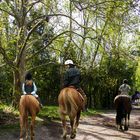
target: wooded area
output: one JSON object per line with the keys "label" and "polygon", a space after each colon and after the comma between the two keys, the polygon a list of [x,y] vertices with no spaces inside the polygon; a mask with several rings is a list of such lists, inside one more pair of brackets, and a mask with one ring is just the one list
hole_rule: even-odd
{"label": "wooded area", "polygon": [[113,98],[117,95],[119,86],[124,78],[128,79],[130,85],[132,89],[130,94],[133,94],[135,90],[140,90],[140,58],[139,60],[140,52],[140,0],[109,0],[111,1],[103,0],[0,0],[0,80],[0,101],[14,104],[18,103],[21,92],[21,86],[24,80],[25,73],[29,71],[33,74],[33,78],[36,83],[38,89],[38,93],[44,105],[57,105],[57,98],[61,88],[63,79],[64,68],[63,64],[66,59],[72,59],[81,72],[82,76],[82,80],[81,85],[88,97],[88,107],[101,108],[113,108]]}

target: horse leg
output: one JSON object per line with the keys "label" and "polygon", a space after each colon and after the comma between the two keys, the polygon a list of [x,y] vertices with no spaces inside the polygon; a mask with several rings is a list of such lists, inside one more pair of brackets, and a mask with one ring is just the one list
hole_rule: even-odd
{"label": "horse leg", "polygon": [[66,116],[64,114],[60,113],[60,115],[63,127],[63,135],[62,136],[64,140],[66,139],[67,132],[66,127]]}
{"label": "horse leg", "polygon": [[23,117],[24,116],[20,115],[20,140],[23,140],[23,128],[24,126],[23,121]]}
{"label": "horse leg", "polygon": [[121,122],[119,126],[121,128],[119,128],[122,132],[123,130],[123,126],[122,128],[123,124],[121,123],[123,123],[121,119]]}
{"label": "horse leg", "polygon": [[81,111],[78,111],[76,117],[76,120],[74,119],[72,118],[75,118],[75,117],[71,118],[70,121],[71,119],[70,123],[71,121],[71,137],[72,139],[76,137],[76,133],[78,125],[79,125],[79,121],[81,113]]}
{"label": "horse leg", "polygon": [[122,130],[122,118],[120,117],[120,113],[117,112],[116,118],[117,130]]}
{"label": "horse leg", "polygon": [[24,115],[24,120],[25,128],[26,136],[26,140],[28,140],[28,115],[27,113],[25,117]]}
{"label": "horse leg", "polygon": [[77,114],[76,118],[75,129],[76,130],[79,124],[80,114],[81,116],[81,112],[80,110]]}
{"label": "horse leg", "polygon": [[35,121],[36,116],[32,116],[30,129],[31,140],[34,140],[34,133]]}
{"label": "horse leg", "polygon": [[121,117],[119,117],[118,127],[118,131],[119,130],[123,131],[123,118]]}
{"label": "horse leg", "polygon": [[129,125],[130,113],[128,113],[128,128],[129,126]]}
{"label": "horse leg", "polygon": [[76,135],[76,130],[75,125],[76,123],[75,122],[75,118],[76,117],[72,116],[70,118],[71,131],[71,133],[70,138],[73,139],[74,139]]}
{"label": "horse leg", "polygon": [[125,117],[125,121],[124,130],[127,131],[128,129],[128,118],[126,117],[128,117],[127,113]]}

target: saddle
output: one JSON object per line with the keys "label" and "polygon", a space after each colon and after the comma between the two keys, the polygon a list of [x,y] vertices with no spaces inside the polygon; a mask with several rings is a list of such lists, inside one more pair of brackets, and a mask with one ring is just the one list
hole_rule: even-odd
{"label": "saddle", "polygon": [[72,88],[76,90],[78,90],[76,91],[80,94],[79,95],[82,99],[84,102],[84,98],[80,90],[79,89],[79,88],[74,87],[76,86],[69,86],[67,87]]}

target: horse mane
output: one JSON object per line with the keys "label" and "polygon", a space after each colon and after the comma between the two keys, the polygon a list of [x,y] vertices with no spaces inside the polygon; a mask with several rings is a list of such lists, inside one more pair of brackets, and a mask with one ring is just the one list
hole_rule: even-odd
{"label": "horse mane", "polygon": [[76,114],[76,112],[82,108],[83,100],[80,94],[76,89],[72,88],[65,88],[61,90],[58,100],[59,101],[60,111],[64,114],[69,114],[73,115],[71,114]]}

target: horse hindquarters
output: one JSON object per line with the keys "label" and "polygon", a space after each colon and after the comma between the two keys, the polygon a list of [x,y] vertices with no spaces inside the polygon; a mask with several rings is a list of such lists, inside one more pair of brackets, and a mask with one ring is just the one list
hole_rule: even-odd
{"label": "horse hindquarters", "polygon": [[82,110],[82,102],[83,104],[81,96],[79,94],[76,89],[70,88],[65,88],[61,90],[59,95],[58,100],[60,112],[60,116],[62,121],[63,127],[63,137],[65,140],[67,132],[66,131],[66,123],[65,116],[68,115],[70,119],[71,130],[71,134],[70,136],[72,139],[75,138],[76,134],[76,130],[79,123],[80,113],[81,108]]}
{"label": "horse hindquarters", "polygon": [[[117,113],[116,120],[117,125],[120,125],[120,129],[123,130],[122,126],[124,125],[124,130],[128,130],[129,122],[130,113],[131,109],[131,104],[130,97],[122,95],[120,95],[116,97],[115,98],[114,102],[115,100],[115,105]],[[124,118],[125,124],[122,123],[122,122]]]}
{"label": "horse hindquarters", "polygon": [[38,101],[37,101],[35,97],[31,95],[23,95],[20,100],[19,108],[20,112],[20,137],[21,139],[19,140],[23,140],[23,128],[25,128],[26,134],[26,140],[28,139],[28,118],[29,114],[32,116],[31,121],[30,132],[31,130],[30,136],[31,134],[31,140],[34,140],[34,131],[35,119],[36,115],[39,111],[40,110]]}

